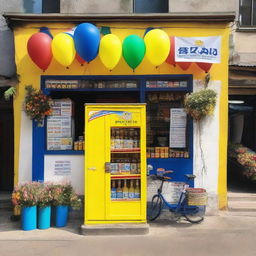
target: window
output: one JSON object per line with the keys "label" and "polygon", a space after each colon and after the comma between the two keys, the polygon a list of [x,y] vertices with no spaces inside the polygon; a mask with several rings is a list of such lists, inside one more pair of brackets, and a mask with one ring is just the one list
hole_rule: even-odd
{"label": "window", "polygon": [[59,13],[60,11],[60,0],[23,0],[23,4],[24,12],[27,13]]}
{"label": "window", "polygon": [[133,12],[136,13],[168,13],[169,11],[169,0],[149,0],[151,1],[145,0],[133,0]]}
{"label": "window", "polygon": [[256,26],[256,0],[240,0],[239,11],[239,20],[240,26]]}

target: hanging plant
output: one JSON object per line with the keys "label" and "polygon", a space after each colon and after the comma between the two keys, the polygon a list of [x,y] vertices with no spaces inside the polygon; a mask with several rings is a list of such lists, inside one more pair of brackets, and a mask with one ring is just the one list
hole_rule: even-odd
{"label": "hanging plant", "polygon": [[187,94],[185,97],[184,103],[185,111],[192,117],[196,120],[200,120],[204,117],[212,114],[216,104],[217,94],[214,90],[210,89],[203,89],[198,92],[190,93],[192,94]]}
{"label": "hanging plant", "polygon": [[25,104],[24,108],[25,112],[30,119],[36,121],[38,126],[42,126],[45,116],[51,115],[52,111],[51,107],[52,105],[52,99],[48,96],[44,94],[41,90],[37,90],[35,89],[30,85],[25,87],[26,93],[25,100]]}

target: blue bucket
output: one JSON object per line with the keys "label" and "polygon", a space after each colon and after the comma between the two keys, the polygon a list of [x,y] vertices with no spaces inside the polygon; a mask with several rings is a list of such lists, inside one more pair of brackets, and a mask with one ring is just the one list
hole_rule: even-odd
{"label": "blue bucket", "polygon": [[46,206],[48,207],[39,207],[38,210],[38,228],[41,229],[46,229],[50,228],[51,220],[51,206]]}
{"label": "blue bucket", "polygon": [[68,206],[60,205],[58,206],[56,206],[55,211],[56,209],[55,214],[56,214],[55,219],[55,223],[56,227],[63,227],[67,225],[68,211]]}
{"label": "blue bucket", "polygon": [[22,229],[26,231],[31,230],[33,230],[37,228],[37,206],[31,206],[29,207],[24,207],[22,208],[21,217],[21,223]]}

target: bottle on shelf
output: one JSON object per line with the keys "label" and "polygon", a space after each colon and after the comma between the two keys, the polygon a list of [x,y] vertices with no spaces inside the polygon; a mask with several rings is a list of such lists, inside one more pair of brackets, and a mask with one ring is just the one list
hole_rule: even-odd
{"label": "bottle on shelf", "polygon": [[116,198],[118,199],[122,199],[123,197],[123,191],[121,185],[121,180],[118,180],[118,186],[116,192],[116,196],[117,194]]}
{"label": "bottle on shelf", "polygon": [[112,180],[111,185],[111,200],[116,200],[117,196],[117,190],[116,185],[114,180]]}
{"label": "bottle on shelf", "polygon": [[136,130],[135,129],[134,134],[133,147],[135,148],[139,148],[139,140],[138,131]]}
{"label": "bottle on shelf", "polygon": [[115,147],[115,130],[113,129],[111,129],[111,149],[114,149]]}
{"label": "bottle on shelf", "polygon": [[136,198],[140,198],[140,193],[139,180],[136,180],[135,186],[134,197],[134,198],[138,199]]}
{"label": "bottle on shelf", "polygon": [[128,133],[127,129],[125,129],[124,134],[124,148],[128,148],[129,144]]}
{"label": "bottle on shelf", "polygon": [[120,148],[124,148],[124,130],[122,129],[120,129],[119,134],[120,138],[119,136],[120,142]]}
{"label": "bottle on shelf", "polygon": [[116,149],[120,149],[121,147],[120,133],[119,129],[116,130],[115,141],[115,147]]}
{"label": "bottle on shelf", "polygon": [[133,148],[133,136],[134,134],[133,129],[131,129],[129,130],[128,141],[128,148]]}
{"label": "bottle on shelf", "polygon": [[124,185],[122,189],[123,195],[123,199],[128,199],[129,198],[128,193],[127,180],[124,180]]}
{"label": "bottle on shelf", "polygon": [[137,161],[134,157],[131,162],[131,174],[137,174]]}
{"label": "bottle on shelf", "polygon": [[135,197],[135,191],[134,184],[133,180],[130,180],[130,186],[128,192],[128,196],[131,200],[132,199]]}

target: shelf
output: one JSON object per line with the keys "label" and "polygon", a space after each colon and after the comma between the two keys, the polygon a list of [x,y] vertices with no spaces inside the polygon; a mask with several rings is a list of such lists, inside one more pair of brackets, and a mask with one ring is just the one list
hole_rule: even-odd
{"label": "shelf", "polygon": [[140,148],[123,148],[121,149],[111,149],[111,153],[140,153]]}
{"label": "shelf", "polygon": [[124,175],[120,174],[121,175],[111,175],[111,179],[137,179],[141,177],[141,174],[128,174]]}

